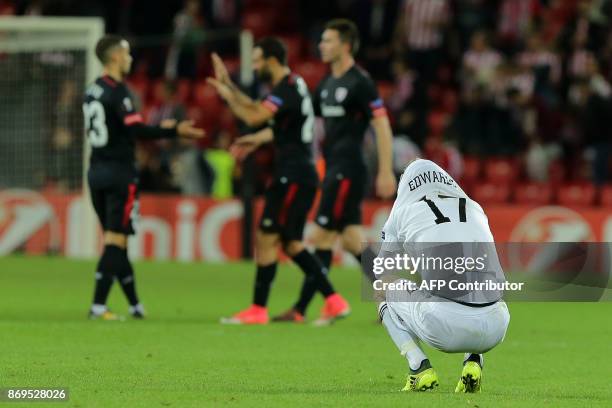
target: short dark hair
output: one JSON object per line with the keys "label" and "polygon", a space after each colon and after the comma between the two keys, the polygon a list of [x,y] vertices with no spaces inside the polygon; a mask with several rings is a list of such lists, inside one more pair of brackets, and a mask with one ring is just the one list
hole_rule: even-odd
{"label": "short dark hair", "polygon": [[358,28],[354,22],[350,20],[341,18],[339,19],[333,19],[326,23],[325,29],[334,30],[339,33],[340,40],[344,43],[348,43],[351,48],[351,52],[354,56],[358,52],[360,43],[359,34]]}
{"label": "short dark hair", "polygon": [[286,47],[282,41],[276,37],[266,37],[261,39],[255,44],[255,48],[261,48],[264,58],[276,58],[281,65],[287,65],[287,51]]}
{"label": "short dark hair", "polygon": [[106,64],[108,60],[109,55],[108,54],[109,50],[119,45],[124,39],[123,37],[116,35],[105,35],[97,42],[95,50],[96,55],[102,64]]}

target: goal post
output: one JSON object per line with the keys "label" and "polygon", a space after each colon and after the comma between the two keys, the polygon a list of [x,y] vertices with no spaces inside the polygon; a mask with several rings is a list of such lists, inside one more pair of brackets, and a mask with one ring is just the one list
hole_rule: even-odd
{"label": "goal post", "polygon": [[0,94],[4,96],[0,102],[0,119],[3,124],[0,134],[0,149],[4,154],[4,160],[0,160],[0,189],[27,189],[36,191],[46,187],[50,178],[67,190],[81,192],[83,198],[78,209],[81,215],[78,228],[79,240],[72,240],[72,246],[65,248],[65,255],[73,257],[93,257],[96,253],[96,224],[95,215],[89,201],[85,179],[89,148],[83,136],[83,121],[80,102],[87,84],[93,82],[102,69],[95,55],[95,44],[104,33],[104,20],[99,18],[47,17],[0,17]]}

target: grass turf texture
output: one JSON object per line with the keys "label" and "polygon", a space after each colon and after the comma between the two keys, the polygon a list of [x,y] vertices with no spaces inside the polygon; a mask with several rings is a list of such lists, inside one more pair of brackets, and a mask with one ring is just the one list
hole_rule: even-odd
{"label": "grass turf texture", "polygon": [[[0,387],[69,387],[71,401],[53,406],[96,407],[281,406],[324,406],[499,407],[583,407],[612,406],[612,368],[610,353],[612,303],[510,303],[511,323],[505,342],[486,356],[482,395],[457,395],[453,393],[461,368],[461,355],[450,355],[426,349],[442,383],[436,391],[419,394],[398,392],[405,382],[406,364],[381,326],[375,323],[376,304],[360,302],[358,271],[353,268],[335,269],[331,275],[335,284],[352,302],[353,316],[327,329],[283,324],[254,327],[221,326],[217,319],[249,305],[254,267],[249,264],[192,264],[139,262],[136,267],[138,289],[150,315],[147,321],[106,322],[85,320],[93,289],[94,262],[70,261],[58,258],[32,258],[10,257],[0,259]],[[292,265],[282,265],[279,270],[270,303],[272,314],[282,311],[294,300],[302,274]],[[114,311],[125,314],[128,310],[119,287],[115,284],[109,304]],[[321,302],[319,298],[310,310],[309,319],[316,318]],[[46,403],[18,403],[13,406],[42,406]],[[14,404],[0,403],[0,408]]]}

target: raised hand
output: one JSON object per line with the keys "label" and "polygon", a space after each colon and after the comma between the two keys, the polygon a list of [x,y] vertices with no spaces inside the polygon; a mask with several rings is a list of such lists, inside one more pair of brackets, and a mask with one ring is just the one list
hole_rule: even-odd
{"label": "raised hand", "polygon": [[231,86],[232,82],[228,71],[225,65],[222,60],[217,53],[212,53],[212,57],[213,67],[216,79],[220,82],[226,85]]}
{"label": "raised hand", "polygon": [[227,101],[231,98],[233,93],[230,87],[222,82],[215,78],[209,77],[208,79],[207,77],[207,82],[214,87],[221,98]]}

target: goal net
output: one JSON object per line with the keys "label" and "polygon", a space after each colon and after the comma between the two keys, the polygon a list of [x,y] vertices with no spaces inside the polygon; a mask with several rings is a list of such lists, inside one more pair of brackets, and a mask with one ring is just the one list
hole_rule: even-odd
{"label": "goal net", "polygon": [[4,158],[0,161],[0,187],[39,189],[50,187],[66,191],[76,191],[81,189],[83,172],[83,120],[80,108],[84,87],[94,76],[99,69],[92,55],[93,46],[103,31],[103,23],[97,19],[43,18],[16,17],[0,19],[0,124],[0,150]]}
{"label": "goal net", "polygon": [[[94,80],[101,70],[94,53],[95,43],[104,33],[103,19],[95,18],[28,17],[1,17],[0,22],[0,136],[0,191],[3,197],[18,197],[42,191],[80,194],[85,187],[83,183],[85,148],[81,102],[86,84]],[[92,246],[89,238],[94,227],[91,210],[83,204],[81,222],[83,240],[78,248],[66,249],[68,254],[84,256],[91,255]],[[20,244],[18,237],[24,234],[22,225],[19,232],[17,226],[3,234],[0,244],[0,252],[9,252]],[[4,222],[8,224],[8,204],[0,202]],[[57,239],[50,239],[48,244],[53,246]],[[11,225],[5,225],[8,230]]]}

